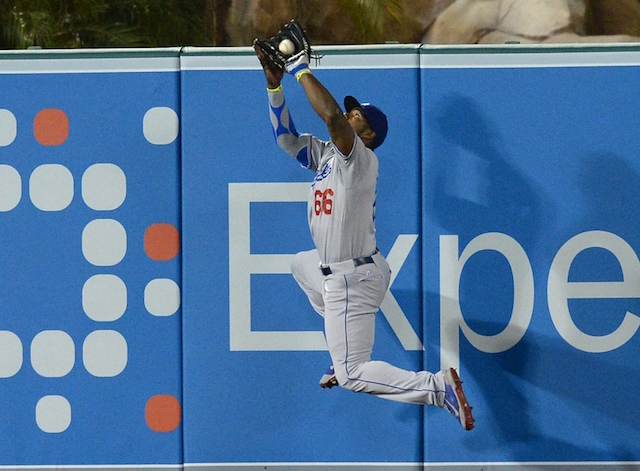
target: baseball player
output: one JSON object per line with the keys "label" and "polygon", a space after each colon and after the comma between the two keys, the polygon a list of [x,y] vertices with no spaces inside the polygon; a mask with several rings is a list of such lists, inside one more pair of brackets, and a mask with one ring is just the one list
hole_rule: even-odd
{"label": "baseball player", "polygon": [[[387,119],[384,113],[374,105],[361,103],[351,96],[344,98],[345,113],[327,89],[322,85],[309,68],[310,48],[304,32],[296,22],[292,20],[270,41],[254,40],[254,47],[266,77],[271,120],[277,144],[315,174],[310,190],[308,204],[308,221],[316,249],[295,255],[291,267],[293,276],[307,295],[312,306],[324,319],[326,341],[333,365],[321,379],[320,384],[323,388],[337,385],[353,391],[369,393],[383,398],[402,402],[443,407],[456,417],[467,431],[473,428],[474,421],[458,375],[452,367],[434,374],[428,371],[410,372],[384,362],[371,360],[374,337],[375,316],[389,286],[390,272],[388,263],[376,247],[374,226],[378,161],[374,150],[384,142],[387,132]],[[285,72],[293,75],[303,88],[312,107],[326,125],[330,136],[328,143],[312,135],[298,133],[289,114],[281,82]],[[277,42],[285,38],[291,39],[296,45],[296,52],[287,59],[277,52]]]}

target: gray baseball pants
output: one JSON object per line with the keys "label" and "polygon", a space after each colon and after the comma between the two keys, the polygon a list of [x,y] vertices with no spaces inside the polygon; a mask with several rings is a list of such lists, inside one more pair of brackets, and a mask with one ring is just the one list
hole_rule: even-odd
{"label": "gray baseball pants", "polygon": [[294,256],[291,267],[293,276],[307,295],[312,306],[324,319],[326,340],[339,385],[354,392],[365,392],[387,399],[401,402],[442,406],[444,399],[444,378],[441,372],[434,374],[427,371],[416,372],[404,370],[382,361],[371,361],[375,327],[375,316],[388,288],[390,280],[390,269],[385,259],[379,252],[373,255],[374,262],[356,267],[352,260],[329,265],[332,274],[324,276],[320,269],[321,262],[317,250],[298,253]]}

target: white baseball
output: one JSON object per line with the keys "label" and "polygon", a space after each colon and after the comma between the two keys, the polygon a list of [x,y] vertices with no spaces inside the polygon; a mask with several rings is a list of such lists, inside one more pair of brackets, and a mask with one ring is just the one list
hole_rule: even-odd
{"label": "white baseball", "polygon": [[289,39],[283,39],[279,44],[279,51],[286,55],[291,55],[293,54],[295,50],[295,46],[293,42]]}

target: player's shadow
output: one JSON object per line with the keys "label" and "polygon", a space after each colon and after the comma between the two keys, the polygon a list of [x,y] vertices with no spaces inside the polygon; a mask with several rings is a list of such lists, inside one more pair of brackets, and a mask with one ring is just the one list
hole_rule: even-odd
{"label": "player's shadow", "polygon": [[526,249],[536,242],[539,232],[543,209],[550,210],[551,206],[542,202],[541,191],[511,163],[503,148],[503,140],[495,125],[471,98],[459,95],[452,95],[444,98],[429,112],[427,126],[430,149],[425,156],[424,212],[443,228],[466,239],[488,232],[502,232],[514,238]]}
{"label": "player's shadow", "polygon": [[[619,348],[609,352],[597,353],[583,352],[568,344],[553,327],[549,318],[543,319],[536,318],[531,322],[538,326],[546,323],[545,335],[530,327],[519,342],[506,352],[495,354],[478,353],[466,340],[461,341],[461,356],[466,374],[473,376],[489,410],[479,412],[487,416],[503,442],[508,444],[514,460],[530,461],[537,459],[531,452],[547,448],[563,459],[579,461],[640,461],[640,450],[629,445],[630,439],[621,435],[640,426],[640,408],[622,406],[616,398],[634,398],[640,396],[640,383],[634,380],[636,373],[630,360],[638,344],[637,335]],[[640,174],[628,160],[611,153],[597,153],[581,159],[574,179],[565,182],[578,190],[580,207],[565,212],[572,214],[572,220],[557,233],[547,235],[544,269],[548,270],[553,258],[561,246],[572,237],[582,232],[595,230],[611,232],[623,238],[637,252],[640,242],[640,220],[637,216],[637,209],[640,205]],[[594,300],[569,302],[573,320],[580,329],[590,335],[606,335],[618,328],[626,311],[640,315],[640,299]],[[570,270],[570,281],[620,281],[620,263],[612,257],[595,258],[575,259]],[[537,296],[534,316],[550,316],[546,304],[546,271],[538,270],[543,282],[536,283]],[[485,316],[468,322],[473,330],[488,335],[500,332],[506,323],[484,320]],[[541,424],[539,415],[547,407],[569,410],[566,414],[559,413],[553,422]],[[595,439],[604,445],[600,447],[579,446],[575,443],[587,443]],[[597,424],[605,420],[618,426],[600,428]],[[636,469],[631,465],[619,464],[613,470]],[[579,438],[567,432],[569,420]],[[563,432],[551,433],[556,423],[562,427]],[[481,446],[470,438],[466,443],[471,447]],[[608,433],[598,432],[598,428],[609,429]],[[532,397],[531,390],[539,392]]]}
{"label": "player's shadow", "polygon": [[582,202],[584,206],[583,215],[563,232],[568,236],[590,230],[600,230],[612,232],[626,240],[637,252],[640,247],[640,218],[638,218],[638,209],[640,205],[640,174],[629,162],[620,156],[610,152],[603,152],[590,155],[582,159],[576,181],[576,185],[580,193]]}
{"label": "player's shadow", "polygon": [[[636,429],[640,421],[640,408],[626,407],[612,397],[611,381],[615,379],[627,398],[639,397],[640,385],[635,380],[636,370],[628,366],[624,366],[606,357],[580,352],[568,344],[559,336],[541,335],[529,329],[515,346],[505,352],[494,354],[476,353],[463,360],[465,376],[471,376],[485,398],[488,410],[476,411],[478,417],[484,417],[486,427],[490,424],[500,443],[506,444],[514,461],[536,461],[535,450],[551,450],[557,456],[569,461],[639,461],[640,453],[637,448],[621,446],[616,440],[619,433],[612,429],[608,437],[597,437],[600,442],[610,441],[610,447],[577,446],[576,441],[591,442],[594,432],[589,430],[588,423],[605,417],[628,429]],[[560,411],[565,407],[572,411],[567,414],[558,413],[550,422],[541,422],[540,415],[547,406]],[[475,324],[477,330],[499,330],[505,326],[488,322]],[[558,438],[558,434],[549,434],[557,423],[562,426],[566,440]],[[482,448],[483,444],[470,437],[467,446]],[[573,433],[566,434],[567,428],[586,439],[576,439]],[[473,391],[467,391],[471,401]],[[473,348],[467,344],[462,349]],[[561,401],[563,407],[555,407]]]}
{"label": "player's shadow", "polygon": [[[614,436],[597,438],[608,446],[597,448],[576,443],[590,443],[588,426],[600,417],[619,424],[626,430],[639,428],[640,410],[619,405],[612,394],[638,398],[640,385],[630,379],[636,376],[634,370],[622,361],[625,352],[608,355],[582,352],[567,344],[555,330],[548,317],[540,321],[539,316],[550,316],[545,304],[548,270],[555,253],[573,235],[590,230],[609,231],[625,239],[635,250],[640,246],[640,219],[636,216],[640,201],[640,176],[633,166],[617,155],[598,154],[582,159],[575,181],[565,180],[566,186],[574,183],[580,194],[580,208],[562,208],[573,220],[554,233],[556,209],[530,179],[510,163],[495,127],[472,99],[457,95],[445,98],[432,110],[427,127],[431,147],[425,156],[424,214],[444,230],[459,236],[461,247],[479,234],[501,231],[521,243],[530,258],[544,256],[544,264],[531,259],[536,278],[535,324],[549,332],[547,337],[531,327],[513,348],[498,354],[482,354],[461,339],[460,352],[464,374],[472,376],[489,409],[477,413],[488,416],[490,429],[499,436],[497,442],[506,444],[514,461],[536,461],[536,451],[548,449],[564,460],[604,460],[639,461],[639,450],[618,443],[629,443],[628,439],[616,441]],[[511,306],[513,291],[499,284],[507,279],[494,276],[498,281],[481,279],[484,259],[475,267],[472,262],[466,266],[459,293],[464,313],[473,312],[476,320],[468,320],[474,330],[485,335],[498,334],[506,325],[508,318],[495,318],[484,305],[499,307]],[[576,432],[588,438],[578,439],[565,432],[553,434],[554,424],[541,424],[538,417],[547,404],[533,401],[537,397],[561,400],[567,408],[576,403],[581,412],[555,418],[559,424],[569,420],[575,421]],[[466,447],[482,449],[487,446],[482,432],[466,438]],[[425,311],[432,314],[439,304],[438,293],[425,293]],[[620,325],[620,319],[612,318],[603,333],[609,333]],[[629,311],[640,314],[640,301],[633,300]],[[491,278],[498,272],[511,273],[498,266],[491,271]],[[585,267],[583,276],[593,275],[593,267]],[[595,273],[600,277],[602,268],[598,267]],[[542,391],[532,397],[531,391]]]}

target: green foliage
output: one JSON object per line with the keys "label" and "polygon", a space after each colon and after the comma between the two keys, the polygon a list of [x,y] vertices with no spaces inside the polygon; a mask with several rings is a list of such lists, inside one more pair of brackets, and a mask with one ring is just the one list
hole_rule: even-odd
{"label": "green foliage", "polygon": [[206,36],[207,27],[204,16],[207,0],[2,0],[0,7],[0,49],[19,49],[35,46],[47,48],[120,47],[145,47],[178,46],[189,44],[206,45],[208,40]]}
{"label": "green foliage", "polygon": [[[224,45],[226,38],[224,24],[231,1],[227,0],[0,0],[0,49],[24,49],[34,45],[46,48],[152,47],[161,47],[191,45],[201,46]],[[355,27],[353,43],[367,43],[384,42],[386,32],[395,25],[402,14],[402,0],[335,0]]]}
{"label": "green foliage", "polygon": [[366,43],[374,43],[384,41],[386,31],[398,23],[403,12],[402,2],[399,0],[339,0],[342,9],[358,28],[358,37],[355,42]]}

